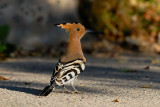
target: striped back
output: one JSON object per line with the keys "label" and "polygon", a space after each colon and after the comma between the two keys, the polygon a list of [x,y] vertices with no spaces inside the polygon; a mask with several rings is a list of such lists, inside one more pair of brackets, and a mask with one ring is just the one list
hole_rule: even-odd
{"label": "striped back", "polygon": [[59,85],[63,85],[69,83],[75,79],[78,75],[79,74],[83,71],[84,71],[85,67],[85,64],[82,59],[76,59],[78,60],[74,60],[66,63],[58,61],[60,62],[58,63],[57,64],[57,65],[55,69],[53,76],[52,74],[52,79],[50,80],[55,80],[58,86]]}

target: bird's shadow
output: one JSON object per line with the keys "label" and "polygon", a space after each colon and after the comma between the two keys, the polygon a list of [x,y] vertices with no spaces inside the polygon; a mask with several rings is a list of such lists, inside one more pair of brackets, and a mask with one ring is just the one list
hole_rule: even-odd
{"label": "bird's shadow", "polygon": [[[21,92],[34,95],[38,96],[39,94],[42,90],[43,89],[38,89],[25,87],[15,86],[0,86],[0,88],[1,88],[13,91]],[[71,93],[65,90],[61,87],[56,87],[56,90],[53,90],[54,93],[61,93],[74,94],[72,93]]]}
{"label": "bird's shadow", "polygon": [[[40,95],[38,94],[43,90],[41,89],[29,88],[25,87],[13,86],[0,86],[0,88],[1,88],[13,91],[21,92],[34,95],[36,96]],[[59,93],[63,94],[61,93],[74,94],[84,94],[86,92],[95,92],[95,90],[90,89],[86,87],[85,89],[84,87],[82,88],[81,86],[77,86],[79,90],[79,93],[72,93],[73,90],[69,90],[72,92],[69,92],[65,90],[61,87],[56,87],[56,90],[51,91],[54,93]],[[83,88],[83,92],[81,91]]]}
{"label": "bird's shadow", "polygon": [[0,88],[1,88],[14,91],[22,92],[34,95],[37,95],[43,90],[31,88],[22,87],[12,86],[0,86]]}
{"label": "bird's shadow", "polygon": [[[104,66],[94,65],[87,65],[85,72],[83,72],[79,79],[86,81],[99,81],[102,83],[97,83],[97,85],[106,84],[106,82],[110,83],[110,86],[114,86],[115,85],[128,88],[135,86],[139,87],[136,83],[134,84],[130,84],[127,82],[126,84],[128,85],[123,85],[123,83],[119,82],[119,85],[115,84],[114,83],[113,79],[117,79],[118,82],[120,80],[118,79],[130,81],[132,83],[131,81],[137,81],[142,82],[146,84],[153,82],[154,83],[160,83],[159,75],[160,73],[151,69],[147,71],[142,69],[135,70],[129,67],[125,67],[117,65],[117,67],[113,67],[109,65]],[[25,73],[38,73],[43,75],[44,74],[51,74],[52,67],[52,63],[48,62],[43,63],[33,62],[15,62],[9,62],[5,63],[1,63],[0,67],[3,68],[10,68],[17,72],[23,71]],[[45,85],[46,84],[38,83],[32,83],[30,87],[29,88],[24,85],[23,82],[17,81],[9,81],[3,82],[5,81],[0,81],[0,88],[7,89],[13,91],[23,92],[26,93],[34,95],[38,95],[41,92]],[[105,94],[106,92],[107,91],[102,91],[96,88],[92,88],[87,86],[78,86],[78,89],[83,90],[85,94],[86,93],[96,93],[96,94],[100,93]],[[159,89],[159,85],[152,87],[154,89]],[[56,93],[67,93],[63,91],[61,91],[57,92],[57,90],[56,89]],[[111,91],[107,90],[108,93],[112,93],[112,95],[115,94]],[[41,87],[42,89],[36,89],[33,87]],[[132,71],[134,70],[136,72],[128,72],[128,71]]]}

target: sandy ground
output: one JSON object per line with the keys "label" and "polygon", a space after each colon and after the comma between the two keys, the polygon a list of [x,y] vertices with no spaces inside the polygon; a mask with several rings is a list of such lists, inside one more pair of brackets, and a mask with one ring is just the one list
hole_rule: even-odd
{"label": "sandy ground", "polygon": [[[54,67],[56,63],[57,59],[41,59],[37,58],[19,59],[10,59],[6,61],[0,63],[0,75],[12,79],[8,80],[0,80],[0,107],[61,107],[120,107],[160,107],[160,60],[156,57],[132,57],[110,58],[99,58],[87,57],[88,61],[87,64],[86,69],[78,78],[75,85],[77,89],[83,93],[81,94],[72,94],[68,93],[61,87],[59,87],[49,95],[46,97],[38,97],[36,96],[48,83]],[[147,66],[150,66],[150,69],[147,70],[143,69]],[[117,98],[120,102],[111,102]]]}

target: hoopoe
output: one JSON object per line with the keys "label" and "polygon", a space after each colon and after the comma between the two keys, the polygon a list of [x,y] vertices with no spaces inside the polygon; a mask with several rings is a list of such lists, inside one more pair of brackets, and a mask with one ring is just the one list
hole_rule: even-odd
{"label": "hoopoe", "polygon": [[79,23],[68,23],[64,24],[60,24],[56,26],[61,27],[64,29],[69,32],[69,38],[68,47],[67,47],[65,55],[61,57],[61,58],[57,64],[55,68],[51,77],[51,79],[49,85],[45,87],[41,93],[40,92],[39,96],[46,96],[52,91],[54,87],[58,85],[59,86],[63,86],[64,88],[65,89],[70,92],[65,86],[66,84],[70,84],[74,90],[72,92],[78,93],[78,92],[74,86],[74,84],[73,86],[74,81],[81,72],[84,71],[85,67],[86,59],[83,54],[82,48],[81,47],[81,43],[80,41],[83,36],[85,33],[85,27]]}

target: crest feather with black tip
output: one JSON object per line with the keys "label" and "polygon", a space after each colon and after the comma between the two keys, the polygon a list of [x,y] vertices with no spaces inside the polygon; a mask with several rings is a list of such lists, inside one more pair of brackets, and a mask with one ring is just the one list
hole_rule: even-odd
{"label": "crest feather with black tip", "polygon": [[56,24],[56,26],[63,28],[67,30],[68,28],[75,27],[79,24],[81,24],[77,22],[75,23],[66,23],[60,24]]}
{"label": "crest feather with black tip", "polygon": [[55,24],[57,26],[64,25],[66,25],[69,24],[67,25],[72,24],[79,24],[79,22],[75,22],[73,23],[67,23]]}

